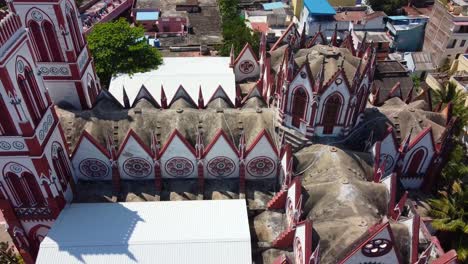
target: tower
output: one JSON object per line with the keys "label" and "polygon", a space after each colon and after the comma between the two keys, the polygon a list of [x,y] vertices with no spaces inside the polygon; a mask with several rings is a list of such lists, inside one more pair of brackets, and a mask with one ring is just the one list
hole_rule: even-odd
{"label": "tower", "polygon": [[0,11],[0,111],[1,115],[0,124],[0,207],[7,223],[9,233],[13,239],[14,243],[27,263],[32,263],[40,242],[46,235],[51,225],[67,201],[71,201],[73,197],[73,177],[63,133],[56,113],[43,81],[38,72],[38,64],[33,53],[33,45],[29,38],[28,32],[22,25],[20,18],[17,14]]}
{"label": "tower", "polygon": [[77,109],[84,109],[91,108],[101,88],[94,67],[93,60],[88,49],[78,11],[74,1],[70,0],[44,0],[40,1],[20,0],[8,0],[8,5],[11,11],[17,14],[28,31],[30,39],[30,46],[37,60],[37,73],[42,77],[52,99],[54,103],[71,106]]}

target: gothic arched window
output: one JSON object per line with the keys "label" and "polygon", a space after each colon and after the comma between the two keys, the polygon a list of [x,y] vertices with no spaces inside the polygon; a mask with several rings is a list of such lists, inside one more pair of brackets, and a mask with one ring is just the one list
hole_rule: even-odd
{"label": "gothic arched window", "polygon": [[300,127],[300,122],[306,118],[307,108],[308,97],[306,91],[301,87],[295,90],[293,95],[292,106],[292,125],[298,128]]}
{"label": "gothic arched window", "polygon": [[78,56],[80,52],[84,46],[84,42],[81,34],[81,30],[80,30],[78,21],[77,16],[74,10],[68,5],[68,10],[66,16],[67,22],[69,26],[69,31],[72,37],[76,54]]}
{"label": "gothic arched window", "polygon": [[52,23],[46,20],[43,23],[43,27],[44,31],[48,44],[51,53],[52,61],[57,62],[62,62],[63,60],[60,47],[55,30],[55,29]]}
{"label": "gothic arched window", "polygon": [[426,154],[424,149],[422,148],[420,148],[413,152],[409,161],[406,174],[409,176],[415,176],[418,174],[419,168],[424,160]]}
{"label": "gothic arched window", "polygon": [[342,101],[340,96],[337,94],[334,95],[329,97],[326,101],[324,109],[323,118],[323,124],[324,128],[323,130],[323,134],[332,134],[333,132],[334,126],[336,126],[339,122],[338,118],[340,113]]}
{"label": "gothic arched window", "polygon": [[30,115],[33,123],[36,125],[38,124],[41,118],[41,115],[39,110],[34,100],[34,97],[31,90],[28,85],[27,81],[26,80],[23,76],[18,76],[17,82],[18,82],[19,87],[23,100]]}
{"label": "gothic arched window", "polygon": [[21,177],[16,174],[12,172],[8,172],[5,176],[5,180],[12,196],[12,200],[16,201],[17,207],[28,207],[39,206],[44,204],[44,198],[39,186],[33,174],[29,172],[23,172]]}
{"label": "gothic arched window", "polygon": [[66,191],[68,183],[72,176],[71,173],[67,160],[67,157],[62,147],[58,146],[56,149],[56,153],[53,153],[52,157],[52,161],[54,169],[56,173],[61,186],[63,191]]}
{"label": "gothic arched window", "polygon": [[44,102],[43,97],[35,78],[33,71],[29,68],[25,68],[26,79],[30,90],[32,91],[32,96],[33,94],[34,101],[37,105],[39,112],[41,115],[45,112],[46,108],[46,106]]}
{"label": "gothic arched window", "polygon": [[42,30],[40,26],[36,21],[32,20],[28,23],[30,30],[32,34],[33,43],[35,44],[39,62],[49,62],[50,58],[48,53],[47,46],[43,37]]}

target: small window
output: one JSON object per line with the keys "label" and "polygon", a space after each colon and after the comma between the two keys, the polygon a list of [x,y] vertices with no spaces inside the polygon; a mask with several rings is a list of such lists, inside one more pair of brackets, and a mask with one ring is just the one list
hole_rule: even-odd
{"label": "small window", "polygon": [[449,40],[447,47],[447,49],[451,49],[455,47],[456,45],[457,40],[455,39],[450,41]]}
{"label": "small window", "polygon": [[464,47],[466,43],[466,40],[462,40],[459,47]]}

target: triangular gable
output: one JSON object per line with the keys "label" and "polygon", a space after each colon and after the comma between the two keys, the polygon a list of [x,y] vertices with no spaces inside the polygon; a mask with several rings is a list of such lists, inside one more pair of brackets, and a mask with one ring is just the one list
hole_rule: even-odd
{"label": "triangular gable", "polygon": [[[219,129],[209,144],[205,149],[205,151],[204,156],[205,156],[214,148],[216,148],[217,144],[222,140],[224,140],[228,145],[233,152],[237,155],[238,155],[238,151],[234,144],[229,138],[226,134],[224,130],[220,129]],[[225,147],[224,149],[223,147],[224,151],[226,151]]]}
{"label": "triangular gable", "polygon": [[[307,61],[299,68],[299,70],[292,79],[291,84],[293,88],[298,85],[300,84],[304,86],[305,87],[309,86],[310,87],[309,94],[312,95],[313,91],[314,83],[314,79],[310,69],[308,65],[309,65]],[[309,85],[304,85],[307,84]]]}
{"label": "triangular gable", "polygon": [[254,140],[250,145],[246,152],[246,156],[247,156],[252,152],[259,142],[265,140],[271,147],[276,155],[277,157],[278,155],[278,151],[270,135],[267,131],[266,129],[263,129],[257,136]]}
{"label": "triangular gable", "polygon": [[181,98],[193,106],[193,108],[199,108],[193,99],[185,89],[182,85],[180,85],[173,97],[169,105],[169,107],[176,101]]}
{"label": "triangular gable", "polygon": [[159,104],[157,102],[151,94],[143,84],[133,102],[132,107],[134,107],[141,99],[145,99],[149,101],[154,107],[159,108],[160,108]]}
{"label": "triangular gable", "polygon": [[421,132],[413,139],[409,145],[408,150],[408,152],[414,148],[417,147],[418,143],[424,139],[425,138],[429,137],[431,144],[431,150],[434,151],[435,151],[435,146],[433,137],[432,128],[433,127],[429,126]]}
{"label": "triangular gable", "polygon": [[234,65],[236,65],[244,58],[252,59],[253,58],[257,64],[258,66],[259,64],[258,59],[252,47],[249,43],[246,43],[246,44],[241,51],[234,62]]}
{"label": "triangular gable", "polygon": [[128,144],[130,140],[131,143],[137,143],[142,151],[144,151],[149,157],[153,156],[151,154],[151,150],[136,133],[133,129],[130,129],[127,134],[124,140],[121,144],[118,152],[117,157],[120,158],[124,149],[128,148]]}
{"label": "triangular gable", "polygon": [[[89,146],[93,147],[97,150],[102,154],[109,158],[110,158],[110,153],[107,151],[105,147],[100,144],[94,137],[85,130],[84,130],[77,143],[75,147],[71,156],[72,160],[76,154],[77,153],[84,142],[85,141],[89,142],[90,144]],[[92,152],[88,148],[87,152]]]}
{"label": "triangular gable", "polygon": [[162,149],[161,149],[159,157],[161,157],[162,159],[163,156],[174,141],[178,140],[186,147],[186,151],[189,153],[190,153],[195,157],[196,155],[194,147],[190,144],[184,136],[176,129],[171,133],[171,134]]}
{"label": "triangular gable", "polygon": [[260,100],[264,100],[264,99],[261,92],[259,86],[258,88],[258,84],[257,84],[253,86],[247,95],[247,97],[246,95],[242,101],[242,105],[243,104],[248,100],[255,97],[258,98],[262,99]]}
{"label": "triangular gable", "polygon": [[293,245],[293,249],[294,257],[297,264],[297,260],[303,260],[298,263],[309,263],[312,256],[313,248],[313,237],[312,222],[308,219],[297,224],[294,236]]}
{"label": "triangular gable", "polygon": [[367,235],[360,237],[363,241],[357,244],[357,245],[344,259],[339,262],[341,264],[368,263],[402,263],[400,259],[393,234],[389,222],[381,224],[378,224],[370,228]]}
{"label": "triangular gable", "polygon": [[113,103],[122,108],[124,107],[109,91],[105,89],[101,89],[96,99],[95,105],[97,105],[100,101],[104,101],[107,100]]}
{"label": "triangular gable", "polygon": [[247,43],[239,55],[234,63],[234,70],[235,78],[237,82],[249,78],[258,77],[260,74],[260,65],[258,59],[253,50],[251,46]]}
{"label": "triangular gable", "polygon": [[294,22],[291,22],[291,23],[283,34],[277,41],[273,46],[270,51],[273,51],[284,44],[293,44],[298,43],[299,45],[300,35]]}
{"label": "triangular gable", "polygon": [[299,220],[300,215],[301,211],[302,202],[301,185],[300,177],[295,177],[288,189],[286,204],[285,206],[286,218],[288,226],[290,227],[297,223]]}
{"label": "triangular gable", "polygon": [[205,106],[207,105],[214,100],[218,98],[221,98],[232,107],[234,107],[234,105],[233,103],[228,96],[224,90],[221,86],[218,86],[218,87],[209,100],[205,105]]}
{"label": "triangular gable", "polygon": [[[325,91],[335,83],[338,88],[341,84],[342,83],[344,83],[345,86],[348,93],[351,94],[352,92],[351,93],[352,86],[351,86],[347,77],[343,69],[343,68],[339,69],[338,69],[332,77],[328,80],[326,84],[323,84],[322,93],[322,94],[326,92]],[[341,79],[341,83],[337,83],[336,83],[338,79]]]}

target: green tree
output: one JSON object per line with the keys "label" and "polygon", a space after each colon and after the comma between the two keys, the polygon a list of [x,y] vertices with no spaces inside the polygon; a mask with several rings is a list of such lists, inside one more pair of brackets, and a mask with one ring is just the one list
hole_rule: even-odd
{"label": "green tree", "polygon": [[451,101],[453,108],[453,115],[458,118],[458,123],[455,128],[455,134],[459,135],[462,131],[463,127],[468,125],[468,110],[465,104],[467,99],[467,95],[460,89],[457,88],[457,84],[453,82],[449,82],[444,85],[442,85],[441,89],[437,90],[433,89],[433,101],[434,105],[442,104],[442,109]]}
{"label": "green tree", "polygon": [[240,52],[246,43],[250,43],[254,50],[254,51],[258,51],[259,43],[259,34],[255,33],[245,25],[244,19],[240,17],[237,8],[238,4],[238,0],[219,0],[220,11],[222,18],[222,33],[224,41],[222,45],[219,48],[220,55],[225,56],[229,56],[232,45],[236,54]]}
{"label": "green tree", "polygon": [[148,44],[144,37],[144,29],[141,27],[133,27],[124,19],[122,18],[113,22],[96,24],[88,37],[89,47],[94,57],[97,73],[101,79],[101,83],[106,86],[108,85],[112,76],[119,73],[126,73],[130,74],[147,71],[152,69],[156,69],[158,65],[162,64],[162,57],[158,50]]}
{"label": "green tree", "polygon": [[468,175],[468,164],[466,160],[466,154],[462,145],[460,144],[456,144],[449,154],[449,158],[441,173],[442,179],[441,186],[450,186],[454,181],[461,180]]}
{"label": "green tree", "polygon": [[458,179],[452,185],[449,191],[439,191],[440,197],[437,199],[430,199],[429,202],[431,209],[429,213],[434,219],[432,223],[432,226],[443,234],[441,237],[441,241],[447,248],[454,248],[457,252],[459,260],[464,263],[468,260],[468,191]]}
{"label": "green tree", "polygon": [[398,13],[397,10],[406,5],[408,1],[406,0],[368,0],[368,4],[375,10],[379,11],[383,11],[387,14],[390,15],[394,15]]}
{"label": "green tree", "polygon": [[0,242],[0,263],[5,264],[23,264],[24,262],[22,258],[17,254],[15,253],[14,248],[10,246],[8,242]]}

